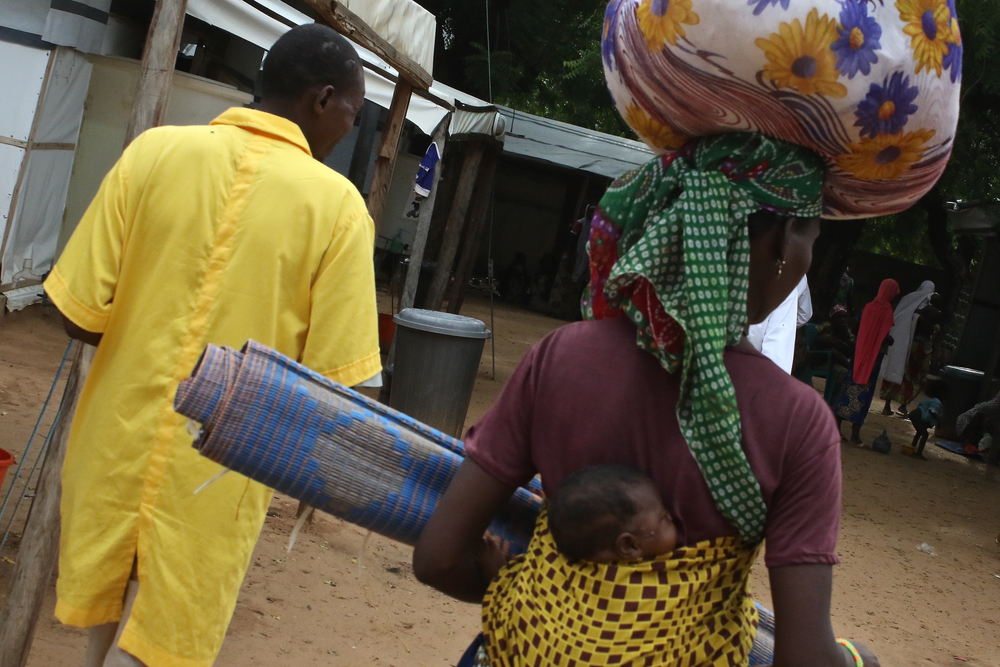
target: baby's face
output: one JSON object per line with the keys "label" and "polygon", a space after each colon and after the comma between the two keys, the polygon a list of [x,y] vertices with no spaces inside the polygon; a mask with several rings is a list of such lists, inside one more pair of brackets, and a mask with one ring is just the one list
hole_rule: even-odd
{"label": "baby's face", "polygon": [[644,485],[633,491],[633,498],[638,510],[626,530],[632,534],[643,559],[651,558],[669,553],[676,548],[677,530],[671,516],[663,506],[658,493],[651,485]]}

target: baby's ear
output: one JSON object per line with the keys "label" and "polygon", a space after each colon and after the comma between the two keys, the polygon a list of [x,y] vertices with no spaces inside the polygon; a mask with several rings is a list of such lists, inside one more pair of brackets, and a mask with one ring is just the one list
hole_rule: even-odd
{"label": "baby's ear", "polygon": [[617,538],[615,544],[615,550],[619,560],[634,561],[642,560],[643,556],[642,551],[635,536],[628,532],[623,532]]}

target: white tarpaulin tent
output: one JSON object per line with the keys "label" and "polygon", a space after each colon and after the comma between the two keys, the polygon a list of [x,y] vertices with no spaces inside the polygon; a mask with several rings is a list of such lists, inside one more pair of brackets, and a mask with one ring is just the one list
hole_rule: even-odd
{"label": "white tarpaulin tent", "polygon": [[9,217],[5,221],[4,240],[0,264],[0,285],[20,280],[41,278],[51,267],[56,249],[90,75],[91,67],[84,56],[73,48],[57,47],[53,52],[0,41],[0,62],[4,69],[13,68],[14,72],[0,72],[0,77],[9,84],[0,100],[0,141],[4,141],[4,151],[0,152],[0,181],[6,181],[12,172],[18,175],[12,188],[5,182],[1,184]]}

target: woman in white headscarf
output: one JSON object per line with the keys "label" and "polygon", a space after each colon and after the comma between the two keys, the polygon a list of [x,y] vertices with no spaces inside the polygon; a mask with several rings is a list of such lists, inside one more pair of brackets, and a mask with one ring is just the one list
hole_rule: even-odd
{"label": "woman in white headscarf", "polygon": [[[913,342],[920,311],[928,305],[935,290],[935,284],[930,281],[924,281],[917,290],[902,297],[894,313],[895,324],[889,334],[894,342],[889,348],[883,365],[884,373],[882,389],[880,396],[883,400],[887,400],[886,407],[883,411],[884,414],[891,410],[888,402],[894,394],[890,392],[893,387],[902,385]],[[898,398],[905,406],[906,400]]]}

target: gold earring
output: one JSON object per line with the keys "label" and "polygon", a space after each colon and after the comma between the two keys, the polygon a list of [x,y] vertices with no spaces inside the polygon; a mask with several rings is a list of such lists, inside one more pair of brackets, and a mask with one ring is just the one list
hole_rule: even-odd
{"label": "gold earring", "polygon": [[785,264],[785,260],[779,258],[776,263],[776,275],[780,278],[783,272]]}

